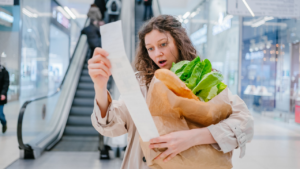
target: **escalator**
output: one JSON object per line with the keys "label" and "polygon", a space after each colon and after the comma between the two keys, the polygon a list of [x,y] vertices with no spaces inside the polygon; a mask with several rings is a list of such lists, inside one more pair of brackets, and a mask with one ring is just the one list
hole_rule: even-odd
{"label": "escalator", "polygon": [[93,83],[88,73],[88,66],[86,62],[82,69],[78,84],[75,95],[69,115],[63,135],[62,140],[51,149],[53,151],[98,151],[99,143],[99,134],[92,125],[91,120],[91,112],[93,112],[94,100],[95,92]]}
{"label": "escalator", "polygon": [[[44,150],[63,151],[98,151],[99,143],[99,138],[103,140],[97,131],[93,128],[90,117],[93,111],[95,93],[93,83],[88,73],[87,62],[87,57],[89,54],[86,35],[81,35],[78,41],[73,55],[63,80],[57,90],[53,93],[46,96],[26,101],[23,105],[20,111],[18,120],[17,133],[21,158],[28,159],[38,158]],[[87,19],[85,26],[90,22]]]}
{"label": "escalator", "polygon": [[[97,132],[92,125],[91,120],[91,115],[93,111],[95,93],[93,83],[88,73],[87,56],[89,56],[87,37],[81,34],[78,41],[63,80],[54,93],[42,97],[29,100],[24,103],[20,110],[18,119],[17,130],[17,135],[19,146],[21,159],[36,159],[49,151],[48,155],[57,152],[75,152],[79,153],[88,152],[97,152],[105,149],[104,142],[104,137]],[[138,27],[135,27],[135,19],[140,27],[144,23],[141,18],[134,18],[134,1],[122,3],[122,9],[120,19],[122,19],[125,50],[126,50],[128,57],[134,56],[135,40]],[[112,94],[113,98],[119,98],[118,93],[115,86],[111,78],[108,84],[108,88]],[[143,6],[138,6],[140,14]],[[85,26],[90,23],[87,19]]]}

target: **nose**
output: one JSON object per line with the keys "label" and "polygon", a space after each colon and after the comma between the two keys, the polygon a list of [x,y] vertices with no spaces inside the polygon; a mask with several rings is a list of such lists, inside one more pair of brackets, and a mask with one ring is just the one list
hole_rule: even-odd
{"label": "nose", "polygon": [[155,51],[155,57],[159,57],[163,56],[163,54],[161,50],[157,49]]}

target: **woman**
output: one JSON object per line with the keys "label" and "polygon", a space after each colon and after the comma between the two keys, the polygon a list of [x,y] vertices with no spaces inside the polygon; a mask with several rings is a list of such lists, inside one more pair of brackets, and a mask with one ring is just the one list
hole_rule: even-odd
{"label": "woman", "polygon": [[[139,37],[140,41],[135,60],[135,67],[138,72],[137,76],[140,83],[141,90],[145,98],[151,79],[153,78],[155,70],[160,69],[170,69],[173,62],[178,62],[182,60],[192,60],[197,56],[196,51],[193,46],[180,22],[173,17],[167,15],[163,15],[151,19],[139,32]],[[89,73],[94,83],[96,95],[95,102],[94,111],[91,117],[93,125],[98,132],[105,136],[113,137],[128,133],[128,144],[123,163],[121,169],[149,169],[143,159],[143,154],[139,142],[139,134],[134,124],[124,103],[121,98],[117,101],[112,99],[106,89],[107,82],[111,74],[110,70],[111,64],[106,57],[109,55],[104,49],[96,48],[93,58],[89,60]],[[210,144],[216,149],[225,153],[232,151],[240,146],[243,157],[245,150],[245,143],[250,141],[253,136],[253,119],[244,102],[239,101],[237,105],[233,104],[233,114],[227,119],[215,125],[212,125],[206,128],[175,132],[150,140],[150,148],[166,148],[168,149],[157,158],[164,158],[166,162],[179,153],[195,145]]]}

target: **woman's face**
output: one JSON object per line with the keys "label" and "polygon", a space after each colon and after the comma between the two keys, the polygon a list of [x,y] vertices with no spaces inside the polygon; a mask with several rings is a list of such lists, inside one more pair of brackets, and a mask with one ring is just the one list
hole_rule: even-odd
{"label": "woman's face", "polygon": [[151,59],[159,66],[159,68],[169,69],[172,67],[172,63],[175,62],[175,64],[179,56],[177,46],[176,46],[174,38],[171,36],[169,32],[163,33],[162,33],[157,30],[152,30],[150,33],[146,34],[145,39],[145,46]]}

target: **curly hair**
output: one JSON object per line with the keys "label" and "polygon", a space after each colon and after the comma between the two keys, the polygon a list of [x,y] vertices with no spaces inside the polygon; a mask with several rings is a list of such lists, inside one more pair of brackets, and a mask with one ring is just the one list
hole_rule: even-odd
{"label": "curly hair", "polygon": [[134,62],[134,66],[137,71],[139,71],[139,77],[145,84],[148,87],[154,75],[154,72],[159,68],[151,58],[149,57],[148,52],[145,46],[145,36],[153,30],[157,30],[162,33],[169,32],[172,37],[174,38],[176,47],[177,47],[179,56],[176,62],[184,60],[192,60],[197,57],[197,53],[190,40],[187,34],[185,29],[181,25],[181,24],[175,17],[168,15],[161,15],[153,18],[140,29],[139,34],[139,44],[137,48],[136,56]]}

